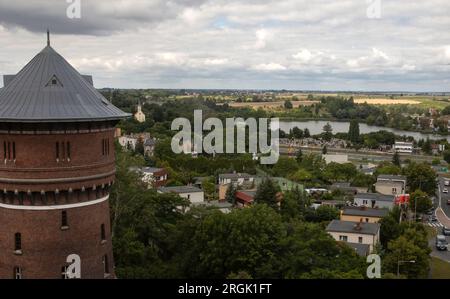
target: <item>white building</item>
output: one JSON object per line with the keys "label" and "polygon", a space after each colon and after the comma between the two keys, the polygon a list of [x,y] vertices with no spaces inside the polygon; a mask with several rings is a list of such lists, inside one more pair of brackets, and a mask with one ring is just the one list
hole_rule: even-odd
{"label": "white building", "polygon": [[158,189],[158,193],[175,193],[179,195],[180,197],[185,198],[189,200],[191,204],[195,204],[204,203],[204,191],[196,187],[190,186],[174,186],[172,187],[161,187]]}
{"label": "white building", "polygon": [[135,120],[141,123],[145,122],[146,118],[144,113],[142,111],[142,107],[140,103],[139,103],[137,107],[137,111],[134,115]]}
{"label": "white building", "polygon": [[349,246],[355,248],[356,251],[360,247],[355,244],[361,244],[365,245],[369,247],[369,252],[372,252],[375,246],[380,240],[380,229],[381,225],[378,223],[356,222],[348,221],[334,220],[327,226],[326,231],[337,241],[346,242]]}
{"label": "white building", "polygon": [[135,137],[125,136],[120,136],[118,139],[119,143],[123,148],[130,149],[134,150],[136,146],[136,144],[138,140],[139,139]]}
{"label": "white building", "polygon": [[342,164],[348,163],[349,162],[348,157],[348,155],[344,154],[323,154],[322,156],[325,160],[326,164],[328,164],[332,162]]}
{"label": "white building", "polygon": [[393,145],[393,150],[398,152],[399,153],[407,153],[411,154],[413,151],[413,143],[407,142],[395,142],[394,147]]}
{"label": "white building", "polygon": [[247,173],[229,173],[227,174],[219,174],[219,184],[224,185],[226,185],[232,183],[238,186],[249,185],[253,184],[254,180],[254,176],[251,175]]}

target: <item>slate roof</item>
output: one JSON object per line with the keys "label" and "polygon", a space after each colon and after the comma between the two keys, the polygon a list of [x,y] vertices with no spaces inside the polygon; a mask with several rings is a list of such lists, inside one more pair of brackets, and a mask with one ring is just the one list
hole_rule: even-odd
{"label": "slate roof", "polygon": [[387,195],[376,193],[357,193],[354,198],[357,199],[362,199],[373,200],[390,202],[394,202],[395,198],[395,196],[393,195]]}
{"label": "slate roof", "polygon": [[15,76],[6,76],[5,85],[0,91],[0,121],[7,122],[62,122],[85,121],[117,120],[131,116],[113,105],[102,96],[93,86],[91,80],[88,76],[83,76],[76,70],[59,54],[49,45],[39,53]]}
{"label": "slate roof", "polygon": [[383,217],[387,215],[389,211],[386,209],[379,209],[363,207],[357,207],[359,208],[351,207],[345,207],[343,210],[342,215],[354,216],[373,217]]}
{"label": "slate roof", "polygon": [[230,179],[236,179],[243,178],[247,179],[253,177],[255,177],[254,176],[247,173],[226,173],[224,174],[219,174],[219,178]]}
{"label": "slate roof", "polygon": [[380,179],[383,180],[392,180],[396,181],[397,180],[406,181],[406,177],[405,176],[395,175],[386,175],[383,174],[379,175],[377,179],[380,180]]}
{"label": "slate roof", "polygon": [[193,193],[202,192],[204,191],[196,187],[190,186],[173,186],[171,187],[160,187],[158,190],[164,193],[170,193],[168,192],[179,193]]}
{"label": "slate roof", "polygon": [[378,223],[355,222],[349,221],[334,220],[327,226],[326,231],[333,232],[341,232],[363,234],[372,235],[376,235],[379,230],[381,225]]}
{"label": "slate roof", "polygon": [[354,249],[357,254],[364,257],[365,256],[367,256],[370,252],[370,245],[366,244],[356,243],[347,242],[346,244],[353,249]]}

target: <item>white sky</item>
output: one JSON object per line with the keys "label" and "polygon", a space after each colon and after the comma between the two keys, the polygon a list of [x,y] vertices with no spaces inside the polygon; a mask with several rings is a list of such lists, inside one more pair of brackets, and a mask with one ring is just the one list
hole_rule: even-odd
{"label": "white sky", "polygon": [[[267,0],[171,0],[81,0],[81,19],[69,19],[66,14],[68,3],[64,0],[0,0],[0,74],[17,73],[45,44],[45,31],[48,26],[52,32],[52,46],[82,73],[93,74],[96,87],[144,88],[214,88],[269,89],[345,90],[417,91],[450,91],[450,0]],[[381,4],[380,18],[368,18],[368,7],[375,7],[377,1]],[[377,11],[369,10],[370,15]]]}

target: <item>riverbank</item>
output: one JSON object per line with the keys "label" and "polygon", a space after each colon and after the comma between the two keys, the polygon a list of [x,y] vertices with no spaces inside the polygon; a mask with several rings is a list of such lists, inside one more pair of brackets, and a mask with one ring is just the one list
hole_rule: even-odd
{"label": "riverbank", "polygon": [[[329,119],[304,119],[290,120],[284,118],[279,121],[279,128],[285,132],[288,132],[295,127],[303,130],[307,128],[312,136],[323,133],[323,128],[328,122],[332,127],[332,133],[348,133],[350,122],[349,120],[336,120],[328,118]],[[399,136],[411,136],[417,141],[421,139],[427,139],[434,140],[447,139],[450,143],[450,135],[441,135],[433,133],[425,133],[418,131],[410,131],[386,127],[371,125],[364,122],[360,122],[360,133],[365,134],[382,131],[383,130],[393,133]]]}

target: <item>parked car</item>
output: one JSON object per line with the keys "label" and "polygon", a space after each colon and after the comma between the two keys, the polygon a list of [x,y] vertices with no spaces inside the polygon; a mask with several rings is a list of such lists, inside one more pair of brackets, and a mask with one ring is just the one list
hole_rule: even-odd
{"label": "parked car", "polygon": [[429,210],[425,213],[429,216],[433,215],[434,211],[435,210],[431,209]]}
{"label": "parked car", "polygon": [[448,246],[448,243],[444,235],[437,235],[436,240],[436,248],[439,250],[447,250]]}
{"label": "parked car", "polygon": [[450,181],[449,180],[445,180],[444,183],[445,186],[449,186],[450,185]]}
{"label": "parked car", "polygon": [[442,230],[442,234],[446,236],[450,236],[450,228],[448,227],[443,227]]}
{"label": "parked car", "polygon": [[448,205],[450,205],[450,199],[448,199],[447,202]]}
{"label": "parked car", "polygon": [[448,193],[448,189],[446,188],[444,188],[442,192],[444,193]]}
{"label": "parked car", "polygon": [[431,215],[430,220],[432,222],[437,222],[437,218],[436,215],[432,214],[434,215]]}

